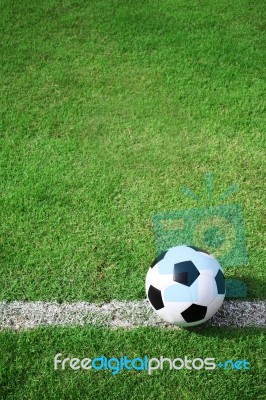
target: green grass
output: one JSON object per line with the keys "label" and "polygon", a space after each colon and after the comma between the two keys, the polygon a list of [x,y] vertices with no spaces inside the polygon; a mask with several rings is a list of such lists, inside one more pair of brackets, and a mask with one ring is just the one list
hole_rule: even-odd
{"label": "green grass", "polygon": [[[151,217],[158,212],[207,206],[207,195],[204,191],[204,173],[215,173],[215,190],[212,204],[216,205],[219,197],[234,181],[241,189],[224,203],[239,203],[243,205],[249,262],[248,266],[226,270],[226,276],[239,278],[248,283],[248,298],[265,298],[265,260],[263,256],[264,231],[263,226],[265,166],[264,72],[265,68],[265,5],[263,0],[219,0],[111,1],[32,1],[14,2],[3,0],[0,6],[3,23],[1,27],[0,166],[1,223],[0,238],[0,300],[67,300],[108,301],[114,299],[139,299],[144,297],[144,278],[150,262],[156,255]],[[182,372],[177,375],[165,372],[149,378],[143,374],[122,375],[114,378],[106,374],[93,375],[69,373],[57,374],[51,369],[51,358],[57,347],[74,351],[110,349],[110,353],[143,352],[154,351],[168,355],[185,351],[184,343],[189,340],[192,354],[198,347],[196,336],[185,333],[173,337],[173,333],[157,330],[110,333],[104,330],[83,329],[77,330],[43,330],[21,334],[3,333],[1,339],[4,398],[39,398],[38,393],[47,393],[46,398],[69,398],[97,392],[96,380],[103,399],[111,381],[115,383],[114,398],[134,394],[134,398],[144,398],[161,390],[161,398],[188,399],[192,391],[195,399],[224,398],[236,399],[243,389],[242,399],[259,399],[263,370],[260,365],[259,332],[214,331],[201,337],[200,348],[208,353],[243,356],[245,352],[254,362],[254,369],[249,373],[193,373],[193,377]],[[199,204],[186,197],[179,190],[184,186],[188,186],[204,198]],[[16,366],[11,359],[12,353],[17,359]],[[204,394],[205,386],[211,395]]]}
{"label": "green grass", "polygon": [[248,283],[250,297],[264,297],[263,225],[262,221],[264,198],[263,185],[265,174],[263,163],[265,140],[263,135],[264,49],[263,1],[236,1],[231,4],[225,1],[205,1],[200,4],[194,1],[138,2],[59,2],[47,1],[40,5],[36,2],[25,2],[14,5],[4,0],[1,11],[4,22],[2,29],[2,63],[1,196],[1,267],[0,282],[2,299],[84,299],[89,300],[132,299],[144,297],[143,282],[148,265],[155,255],[151,217],[158,212],[206,205],[206,194],[201,205],[185,198],[179,190],[183,185],[189,186],[199,193],[204,193],[204,173],[211,171],[216,174],[214,203],[222,192],[235,181],[242,190],[226,202],[243,203],[250,266],[228,272],[228,276],[237,276]]}
{"label": "green grass", "polygon": [[[3,332],[0,337],[7,351],[0,356],[2,363],[1,373],[2,379],[0,392],[5,400],[38,399],[42,393],[42,399],[79,399],[88,398],[113,399],[124,398],[139,399],[162,399],[184,400],[235,399],[254,400],[264,399],[266,395],[263,376],[263,345],[265,347],[265,338],[260,330],[213,329],[177,332],[172,330],[150,329],[137,329],[130,331],[113,331],[97,328],[67,329],[60,328],[56,329],[42,329],[18,334]],[[163,370],[157,370],[148,375],[146,371],[122,371],[115,375],[109,370],[103,371],[83,370],[73,371],[68,367],[64,370],[54,370],[54,356],[58,353],[62,353],[63,357],[94,358],[102,355],[119,358],[125,355],[130,358],[149,356],[159,358],[163,356],[173,359],[177,357],[184,359],[186,355],[190,359],[212,357],[218,363],[227,359],[246,359],[250,364],[250,370],[217,369],[213,370],[167,370],[167,363]]]}

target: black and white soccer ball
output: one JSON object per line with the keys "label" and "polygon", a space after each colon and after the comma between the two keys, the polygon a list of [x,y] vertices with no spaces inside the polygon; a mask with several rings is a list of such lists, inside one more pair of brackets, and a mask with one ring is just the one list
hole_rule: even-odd
{"label": "black and white soccer ball", "polygon": [[187,246],[186,245],[173,247],[159,255],[151,265],[147,273],[146,280],[146,293],[152,307],[161,318],[170,323],[181,326],[194,326],[205,322],[215,314],[223,303],[226,291],[224,273],[219,263],[214,257],[203,250],[193,246]]}

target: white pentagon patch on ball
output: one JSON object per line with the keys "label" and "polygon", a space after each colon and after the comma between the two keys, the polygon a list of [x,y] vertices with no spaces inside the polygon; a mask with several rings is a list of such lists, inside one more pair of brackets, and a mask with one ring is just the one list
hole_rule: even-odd
{"label": "white pentagon patch on ball", "polygon": [[215,314],[222,304],[225,296],[225,280],[222,268],[216,259],[205,251],[193,246],[186,246],[184,245],[171,248],[158,256],[151,265],[147,273],[146,280],[146,293],[152,307],[161,318],[170,323],[181,326],[194,326],[205,322]]}

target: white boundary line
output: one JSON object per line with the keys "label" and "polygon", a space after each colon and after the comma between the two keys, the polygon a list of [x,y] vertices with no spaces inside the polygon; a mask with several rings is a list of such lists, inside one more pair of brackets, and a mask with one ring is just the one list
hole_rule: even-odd
{"label": "white boundary line", "polygon": [[[137,301],[114,301],[107,303],[96,303],[80,302],[68,303],[46,302],[41,301],[33,302],[13,301],[15,302],[0,302],[0,330],[6,329],[20,330],[36,328],[42,326],[81,326],[88,325],[105,326],[111,328],[129,328],[150,326],[155,327],[165,327],[179,329],[179,328],[163,322],[154,312],[149,305],[147,300]],[[215,326],[240,327],[266,327],[266,301],[225,301],[221,308],[217,313],[208,323],[208,325]]]}

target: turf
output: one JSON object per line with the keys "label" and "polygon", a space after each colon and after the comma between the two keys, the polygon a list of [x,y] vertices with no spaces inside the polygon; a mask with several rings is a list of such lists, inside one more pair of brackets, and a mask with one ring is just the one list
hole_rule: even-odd
{"label": "turf", "polygon": [[[0,359],[2,363],[0,392],[5,400],[35,399],[40,398],[45,399],[80,399],[85,398],[116,399],[120,398],[141,399],[153,399],[208,400],[214,398],[218,400],[240,398],[244,400],[265,399],[266,394],[263,375],[265,350],[265,339],[261,331],[250,329],[232,330],[219,328],[207,330],[184,331],[180,333],[173,331],[157,329],[137,329],[130,331],[113,331],[98,328],[68,329],[42,329],[18,334],[14,333],[2,332],[0,338],[8,351],[0,355]],[[54,358],[57,353],[62,353],[62,357],[94,358],[104,355],[108,358],[126,356],[131,359],[146,356],[160,358],[161,355],[173,359],[178,357],[184,359],[214,357],[216,363],[223,362],[228,358],[233,360],[244,359],[250,363],[250,370],[217,369],[208,371],[198,370],[168,370],[166,362],[162,370],[157,370],[148,375],[147,371],[120,371],[116,376],[109,370],[93,371],[79,370],[73,371],[68,367],[64,370],[54,370]]]}
{"label": "turf", "polygon": [[[249,297],[264,297],[263,281],[265,274],[263,256],[263,214],[265,169],[262,162],[265,143],[263,114],[265,86],[263,78],[265,55],[264,48],[263,1],[236,1],[230,4],[226,1],[168,1],[164,2],[69,1],[62,3],[53,1],[13,3],[9,1],[2,1],[1,13],[4,22],[1,29],[2,44],[1,212],[1,267],[0,282],[2,299],[63,300],[85,299],[90,301],[143,298],[143,281],[149,264],[156,254],[151,219],[156,212],[190,208],[208,205],[204,187],[204,173],[209,172],[216,174],[213,204],[217,204],[218,197],[234,182],[240,185],[241,191],[224,202],[243,204],[250,266],[228,272],[228,276],[237,276],[249,283]],[[203,197],[200,204],[180,193],[182,186],[188,186]]]}

